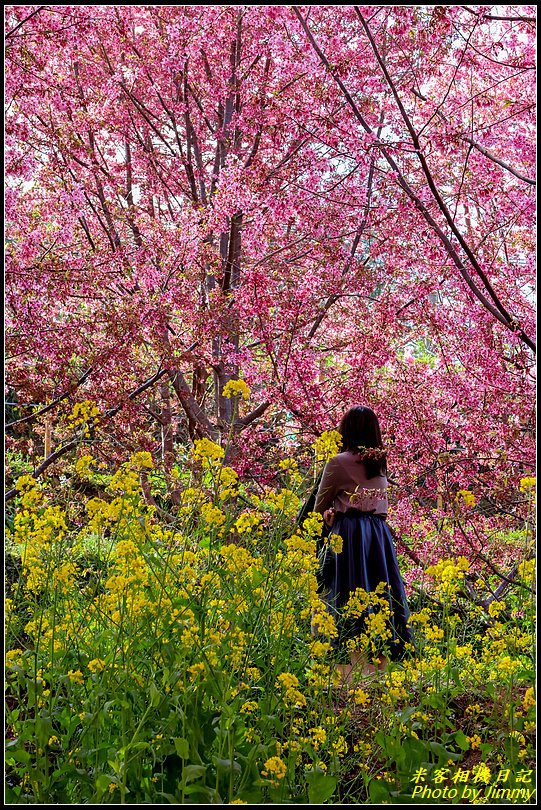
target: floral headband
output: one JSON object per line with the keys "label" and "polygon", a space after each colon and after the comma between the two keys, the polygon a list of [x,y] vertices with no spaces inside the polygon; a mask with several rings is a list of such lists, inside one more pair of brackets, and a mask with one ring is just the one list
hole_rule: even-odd
{"label": "floral headband", "polygon": [[356,448],[356,452],[359,452],[362,458],[368,460],[375,461],[380,460],[386,458],[387,454],[387,449],[383,447],[371,447],[359,446]]}

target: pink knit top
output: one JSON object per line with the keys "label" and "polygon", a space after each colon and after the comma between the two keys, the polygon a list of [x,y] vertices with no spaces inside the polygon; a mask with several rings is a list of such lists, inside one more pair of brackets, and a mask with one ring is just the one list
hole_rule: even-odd
{"label": "pink knit top", "polygon": [[365,464],[358,459],[360,455],[347,451],[335,456],[328,461],[324,469],[322,478],[318,489],[314,510],[321,513],[333,506],[336,511],[345,512],[351,508],[386,516],[388,509],[387,488],[388,484],[386,476],[379,476],[367,479]]}

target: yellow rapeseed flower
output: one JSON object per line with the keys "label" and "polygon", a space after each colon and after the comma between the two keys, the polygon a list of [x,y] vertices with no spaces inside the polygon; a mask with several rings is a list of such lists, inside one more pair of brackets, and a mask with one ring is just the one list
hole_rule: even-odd
{"label": "yellow rapeseed flower", "polygon": [[523,700],[523,707],[526,712],[530,709],[535,707],[536,705],[535,691],[533,687],[529,687],[526,691]]}
{"label": "yellow rapeseed flower", "polygon": [[241,513],[235,522],[234,526],[239,534],[250,533],[261,528],[262,516],[254,512],[244,511],[246,512]]}
{"label": "yellow rapeseed flower", "polygon": [[523,492],[527,492],[535,489],[536,485],[536,476],[528,476],[520,479],[519,489]]}
{"label": "yellow rapeseed flower", "polygon": [[476,506],[476,501],[474,493],[470,490],[464,489],[457,492],[454,501],[459,505],[463,505],[467,508],[472,508]]}
{"label": "yellow rapeseed flower", "polygon": [[[226,520],[226,516],[222,510],[210,504],[203,504],[201,507],[201,514],[204,521],[210,528],[214,527],[220,529],[224,524]],[[219,532],[222,533],[223,529]]]}
{"label": "yellow rapeseed flower", "polygon": [[102,672],[106,665],[104,659],[96,658],[89,661],[88,665],[88,669],[93,673]]}
{"label": "yellow rapeseed flower", "polygon": [[22,649],[13,649],[7,651],[5,655],[5,665],[6,669],[11,669],[17,666],[22,667],[23,661],[22,657],[23,653]]}
{"label": "yellow rapeseed flower", "polygon": [[[87,423],[99,416],[99,410],[93,401],[89,400],[86,400],[81,402],[76,402],[71,413],[68,417],[68,427],[73,428]],[[86,428],[84,432],[88,433],[88,428]]]}
{"label": "yellow rapeseed flower", "polygon": [[328,430],[330,431],[325,431],[318,437],[313,445],[316,455],[317,461],[327,461],[339,453],[342,445],[343,440],[341,434],[335,430]]}
{"label": "yellow rapeseed flower", "polygon": [[142,468],[150,470],[154,468],[152,457],[150,452],[146,451],[140,451],[132,455],[130,459],[130,466],[131,466],[137,469]]}
{"label": "yellow rapeseed flower", "polygon": [[493,600],[490,604],[488,608],[488,612],[491,617],[495,618],[499,616],[506,608],[506,603],[502,600]]}
{"label": "yellow rapeseed flower", "polygon": [[326,742],[327,738],[327,732],[323,727],[319,726],[317,727],[309,728],[310,737],[310,741],[315,750],[317,750]]}
{"label": "yellow rapeseed flower", "polygon": [[225,449],[206,438],[195,440],[193,454],[196,459],[202,462],[205,467],[213,467],[225,457]]}
{"label": "yellow rapeseed flower", "polygon": [[364,708],[369,705],[370,701],[370,696],[365,690],[358,688],[351,693],[355,704],[360,706]]}
{"label": "yellow rapeseed flower", "polygon": [[84,455],[78,459],[75,464],[75,469],[76,475],[80,478],[84,478],[88,477],[91,471],[90,467],[96,463],[96,461],[93,456],[89,455]]}
{"label": "yellow rapeseed flower", "polygon": [[332,533],[328,538],[328,542],[333,552],[337,554],[341,554],[343,547],[343,539],[340,535]]}
{"label": "yellow rapeseed flower", "polygon": [[246,383],[242,380],[230,380],[225,384],[223,391],[223,396],[227,398],[236,397],[241,397],[246,400],[248,400],[250,396],[250,389]]}
{"label": "yellow rapeseed flower", "polygon": [[287,775],[287,766],[281,758],[277,756],[272,756],[264,764],[264,768],[262,771],[262,775],[269,778],[273,786],[279,786],[279,782]]}
{"label": "yellow rapeseed flower", "polygon": [[531,558],[533,559],[525,560],[518,565],[517,571],[520,577],[528,582],[534,581],[536,576],[536,558]]}
{"label": "yellow rapeseed flower", "polygon": [[241,705],[240,710],[241,713],[250,714],[255,712],[259,709],[259,704],[255,701],[247,701]]}
{"label": "yellow rapeseed flower", "polygon": [[15,486],[17,491],[21,493],[36,489],[40,486],[37,481],[32,475],[24,475],[17,478]]}

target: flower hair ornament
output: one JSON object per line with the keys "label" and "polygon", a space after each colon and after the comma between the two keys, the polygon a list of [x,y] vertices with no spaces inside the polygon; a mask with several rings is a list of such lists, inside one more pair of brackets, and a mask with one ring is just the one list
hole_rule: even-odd
{"label": "flower hair ornament", "polygon": [[383,447],[372,447],[358,446],[355,452],[359,452],[362,458],[372,461],[377,461],[386,458],[387,454],[387,449]]}

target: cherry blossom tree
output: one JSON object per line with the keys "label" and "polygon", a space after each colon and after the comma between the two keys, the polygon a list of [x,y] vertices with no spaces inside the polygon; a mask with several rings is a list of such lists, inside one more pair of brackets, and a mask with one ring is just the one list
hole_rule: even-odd
{"label": "cherry blossom tree", "polygon": [[[57,459],[74,440],[62,429],[60,416],[77,398],[95,401],[102,415],[96,428],[112,447],[136,446],[160,451],[167,470],[174,461],[176,435],[225,439],[232,423],[242,452],[235,463],[262,474],[268,464],[257,449],[283,417],[302,442],[333,426],[349,405],[365,401],[380,415],[400,491],[394,519],[406,530],[416,521],[414,504],[451,507],[460,488],[479,491],[489,511],[512,512],[519,478],[534,465],[535,313],[534,278],[535,148],[535,8],[526,6],[82,6],[11,6],[6,10],[6,235],[7,383],[20,408],[13,430],[44,430],[45,414],[53,421],[52,450],[39,469]],[[222,395],[228,381],[241,377],[251,386],[252,400],[234,410],[235,400]],[[30,403],[42,404],[36,415],[23,408]]]}

